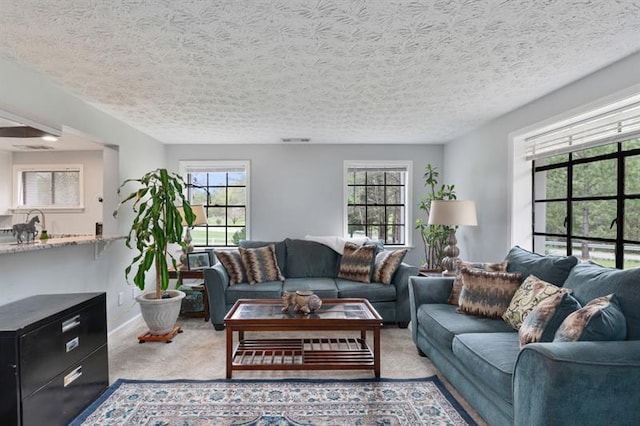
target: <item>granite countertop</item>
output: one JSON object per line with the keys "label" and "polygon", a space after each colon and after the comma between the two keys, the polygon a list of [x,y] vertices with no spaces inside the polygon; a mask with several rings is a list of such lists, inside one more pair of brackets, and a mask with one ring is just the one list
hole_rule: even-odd
{"label": "granite countertop", "polygon": [[36,238],[35,242],[18,244],[14,243],[4,243],[0,244],[0,255],[5,254],[18,253],[66,246],[102,243],[108,243],[114,240],[126,238],[123,236],[114,236],[104,235],[100,237],[96,237],[95,235],[80,235],[61,234],[52,236],[48,239],[43,241]]}

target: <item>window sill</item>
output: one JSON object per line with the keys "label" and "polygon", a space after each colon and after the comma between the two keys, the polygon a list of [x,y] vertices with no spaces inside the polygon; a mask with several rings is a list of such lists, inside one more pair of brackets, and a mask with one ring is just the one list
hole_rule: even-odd
{"label": "window sill", "polygon": [[35,210],[40,210],[46,213],[83,213],[85,210],[84,205],[79,207],[22,207],[12,208],[8,210],[15,214],[26,214]]}

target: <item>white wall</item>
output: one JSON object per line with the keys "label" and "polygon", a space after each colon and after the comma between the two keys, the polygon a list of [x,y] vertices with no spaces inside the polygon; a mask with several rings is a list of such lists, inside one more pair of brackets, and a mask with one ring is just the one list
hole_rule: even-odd
{"label": "white wall", "polygon": [[[50,165],[63,164],[79,164],[83,166],[83,195],[84,207],[83,211],[70,212],[50,210],[44,211],[47,231],[50,235],[59,234],[93,234],[95,230],[95,222],[102,221],[103,215],[102,204],[97,201],[97,195],[102,194],[103,182],[103,151],[53,151],[51,152],[14,152],[13,157],[13,166],[29,164],[46,164]],[[14,214],[13,223],[25,222],[26,218],[26,213]]]}
{"label": "white wall", "polygon": [[[478,228],[460,228],[458,235],[461,258],[482,261],[501,260],[515,242],[529,247],[531,243],[526,237],[529,230],[516,230],[511,240],[511,204],[510,183],[514,180],[509,166],[513,166],[514,173],[522,175],[518,179],[525,182],[523,190],[530,191],[526,186],[527,171],[522,159],[513,165],[510,153],[518,151],[520,147],[509,147],[510,134],[566,112],[611,96],[640,83],[640,52],[622,60],[503,116],[472,132],[445,145],[444,156],[444,173],[446,181],[457,186],[459,198],[473,199],[477,202]],[[522,202],[515,207],[513,214],[520,217],[530,215],[530,205]],[[521,187],[514,187],[516,194]]]}
{"label": "white wall", "polygon": [[[99,259],[94,259],[93,245],[86,245],[5,255],[0,255],[0,304],[37,294],[48,293],[99,291],[107,291],[108,326],[111,330],[139,313],[138,305],[132,298],[132,287],[125,282],[124,269],[133,255],[124,245],[123,240],[118,240],[106,249]],[[119,147],[119,166],[118,183],[127,178],[138,177],[148,170],[165,166],[165,147],[152,138],[85,103],[62,89],[49,79],[34,71],[0,58],[0,109],[46,124],[53,124],[58,127],[67,126],[94,137],[96,141]],[[118,218],[117,229],[119,234],[125,234],[133,214],[124,211]],[[103,194],[106,203],[117,205],[117,195],[115,191]],[[125,297],[125,303],[118,307],[118,295],[121,291]],[[118,184],[111,181],[111,189]]]}
{"label": "white wall", "polygon": [[[287,237],[300,239],[306,235],[343,235],[343,170],[344,160],[405,160],[413,162],[413,207],[417,206],[418,200],[426,192],[422,178],[426,164],[430,163],[441,170],[443,149],[441,145],[277,145],[167,145],[168,169],[179,172],[179,160],[250,160],[251,167],[250,198],[251,240],[281,240]],[[414,231],[415,216],[410,214],[411,219],[409,225],[413,232],[412,238],[415,249],[409,252],[405,260],[415,265],[424,263],[422,242],[418,233]]]}

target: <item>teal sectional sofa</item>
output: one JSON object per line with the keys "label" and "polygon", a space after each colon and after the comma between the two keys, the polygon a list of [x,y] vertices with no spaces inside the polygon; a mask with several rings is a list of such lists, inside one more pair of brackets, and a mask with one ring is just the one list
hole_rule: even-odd
{"label": "teal sectional sofa", "polygon": [[421,355],[426,355],[449,381],[490,425],[640,425],[640,269],[620,270],[605,268],[590,262],[577,263],[576,258],[541,256],[516,247],[506,256],[510,262],[507,271],[524,275],[534,274],[545,280],[572,290],[571,294],[583,306],[594,298],[615,293],[626,320],[626,339],[622,341],[590,341],[531,343],[520,349],[518,332],[501,319],[490,319],[457,313],[456,306],[447,303],[454,279],[449,277],[411,277],[409,285],[412,337]]}
{"label": "teal sectional sofa", "polygon": [[216,330],[224,329],[224,317],[238,299],[280,299],[284,291],[311,290],[322,299],[331,298],[367,298],[386,323],[396,323],[401,327],[406,328],[410,320],[408,284],[409,277],[418,275],[418,268],[402,262],[393,275],[390,285],[375,282],[365,283],[338,278],[341,259],[341,255],[328,246],[309,240],[287,238],[278,242],[242,241],[239,247],[248,248],[258,248],[274,243],[278,267],[284,277],[284,281],[274,281],[251,284],[246,282],[230,285],[229,274],[221,262],[205,270],[205,284],[208,292],[211,322]]}

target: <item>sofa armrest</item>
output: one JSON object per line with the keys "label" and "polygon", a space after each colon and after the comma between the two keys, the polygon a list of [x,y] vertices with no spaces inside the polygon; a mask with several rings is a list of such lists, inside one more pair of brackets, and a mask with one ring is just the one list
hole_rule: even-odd
{"label": "sofa armrest", "polygon": [[409,264],[402,262],[394,274],[391,282],[396,288],[396,322],[400,325],[406,327],[410,319],[409,306],[409,295],[408,284],[410,277],[418,275],[418,267],[409,265]]}
{"label": "sofa armrest", "polygon": [[205,283],[208,295],[210,315],[211,322],[216,330],[222,330],[224,326],[224,317],[226,314],[226,299],[225,294],[226,290],[229,285],[229,277],[225,268],[219,262],[212,267],[205,269],[204,273]]}
{"label": "sofa armrest", "polygon": [[425,304],[442,304],[447,303],[453,286],[454,277],[432,277],[414,276],[409,278],[409,305],[412,335],[414,342],[416,342],[417,336],[417,311],[420,305]]}
{"label": "sofa armrest", "polygon": [[520,351],[515,367],[513,379],[514,407],[515,425],[554,424],[601,424],[640,425],[640,340],[634,341],[592,342],[566,342],[536,343],[527,345]]}

